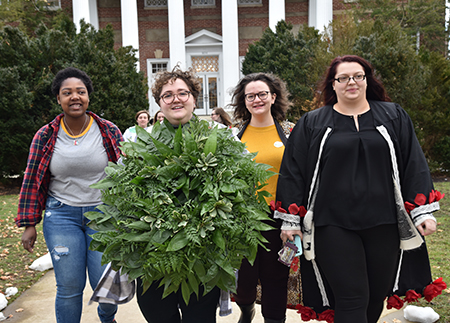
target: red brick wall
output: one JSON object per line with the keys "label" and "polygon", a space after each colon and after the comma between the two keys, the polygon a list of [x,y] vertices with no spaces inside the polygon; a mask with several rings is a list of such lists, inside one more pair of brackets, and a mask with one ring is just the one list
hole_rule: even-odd
{"label": "red brick wall", "polygon": [[[154,41],[150,42],[146,40],[146,30],[153,29],[161,29],[168,28],[168,9],[149,10],[144,9],[144,0],[137,0],[138,12],[140,68],[146,74],[146,60],[149,58],[155,58],[154,50],[160,49],[164,52],[163,57],[168,59],[169,53],[169,45],[168,41]],[[221,2],[226,0],[216,0],[216,4],[214,8],[191,8],[191,0],[184,0],[185,30],[186,37],[192,34],[202,28],[211,29],[221,36],[222,32],[221,7]],[[268,10],[268,4],[269,0],[262,0],[262,6],[244,7],[238,7],[238,21],[239,27],[257,26],[261,26],[262,30],[266,29],[269,23]],[[286,2],[285,6],[286,12],[286,21],[294,25],[300,25],[308,22],[308,0],[304,0],[299,2]],[[107,24],[111,24],[117,33],[121,35],[121,12],[120,7],[109,8],[99,7],[98,10],[100,28],[104,28]],[[239,39],[239,55],[245,55],[248,45],[258,39]],[[343,0],[333,0],[333,11],[348,9],[349,5],[344,3]],[[61,0],[61,4],[62,8],[72,12],[72,0]],[[153,17],[166,17],[166,19],[159,19],[155,21],[147,21]],[[115,48],[119,48],[122,42],[115,42]]]}

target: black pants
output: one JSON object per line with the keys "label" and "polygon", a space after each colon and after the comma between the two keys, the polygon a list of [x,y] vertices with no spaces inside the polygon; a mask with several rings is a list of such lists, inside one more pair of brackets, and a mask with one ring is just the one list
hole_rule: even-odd
{"label": "black pants", "polygon": [[335,300],[335,323],[346,323],[350,322],[367,323],[376,323],[383,309],[383,301],[393,286],[398,263],[399,247],[399,238],[397,224],[381,225],[370,229],[354,231],[332,226],[316,227],[315,239],[316,249],[316,260],[331,287]]}
{"label": "black pants", "polygon": [[192,294],[188,305],[186,305],[181,294],[181,290],[175,293],[172,293],[164,298],[162,298],[164,286],[158,288],[159,282],[154,282],[144,294],[142,294],[143,289],[142,284],[142,279],[137,279],[137,298],[139,307],[147,322],[154,323],[181,323],[180,312],[181,309],[183,323],[216,323],[216,312],[220,295],[220,289],[216,287],[206,295],[202,296],[204,291],[202,285],[199,289],[199,298],[196,294]]}
{"label": "black pants", "polygon": [[243,261],[238,273],[237,296],[236,294],[235,299],[238,305],[248,305],[254,302],[256,298],[256,287],[259,279],[261,283],[262,290],[261,303],[261,309],[263,317],[268,319],[281,320],[285,318],[287,299],[287,284],[289,273],[289,268],[278,261],[278,252],[282,247],[282,241],[280,238],[280,230],[272,230],[267,232],[263,232],[263,236],[269,241],[268,248],[271,250],[268,252],[259,247],[253,267],[245,258]]}

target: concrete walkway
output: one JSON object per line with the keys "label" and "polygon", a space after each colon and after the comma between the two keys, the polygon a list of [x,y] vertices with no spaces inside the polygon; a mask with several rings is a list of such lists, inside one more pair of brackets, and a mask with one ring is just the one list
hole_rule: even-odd
{"label": "concrete walkway", "polygon": [[[2,312],[5,317],[12,316],[3,322],[7,323],[13,323],[17,322],[24,323],[55,323],[54,303],[56,292],[56,287],[53,270],[49,270],[41,279],[25,292],[14,302],[8,305]],[[120,305],[116,317],[117,323],[146,323],[137,305],[136,296],[132,301],[124,305]],[[84,295],[84,305],[81,323],[100,323],[96,310],[96,302],[92,305],[87,305],[89,299],[92,294],[92,290],[87,283]],[[403,318],[403,311],[390,311],[383,313],[379,323],[410,323]],[[229,316],[217,318],[217,323],[237,323],[239,316],[239,310],[233,301],[233,313]],[[288,310],[286,323],[299,323],[303,322],[298,314],[293,310]],[[259,306],[257,306],[257,313],[253,323],[263,323],[264,321],[261,315]],[[308,322],[319,322],[314,320]]]}

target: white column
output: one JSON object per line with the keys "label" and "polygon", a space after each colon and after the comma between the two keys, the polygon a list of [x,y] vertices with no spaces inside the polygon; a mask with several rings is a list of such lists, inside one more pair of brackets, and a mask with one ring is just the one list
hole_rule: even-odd
{"label": "white column", "polygon": [[171,69],[178,64],[182,70],[186,69],[186,59],[185,38],[184,13],[183,0],[168,0],[168,12],[169,34],[169,45],[170,65],[170,69]]}
{"label": "white column", "polygon": [[309,21],[308,23],[310,27],[314,27],[322,32],[332,22],[333,18],[333,0],[309,0]]}
{"label": "white column", "polygon": [[285,0],[269,0],[269,26],[274,33],[276,29],[276,27],[275,29],[277,23],[281,20],[285,20]]}
{"label": "white column", "polygon": [[231,102],[231,91],[238,83],[240,74],[239,67],[239,45],[238,22],[238,11],[237,0],[229,0],[227,1],[221,0],[222,22],[222,40],[223,62],[224,69],[221,74],[223,75],[222,90],[224,101],[224,107]]}
{"label": "white column", "polygon": [[73,21],[75,24],[78,33],[80,30],[80,20],[83,19],[88,23],[91,23],[90,14],[90,7],[89,0],[72,0],[73,12]]}
{"label": "white column", "polygon": [[[135,49],[137,49],[136,56],[139,61],[139,41],[138,21],[137,0],[129,1],[131,0],[121,0],[121,15],[122,37],[122,47],[131,46]],[[136,67],[139,72],[139,62],[137,62]]]}
{"label": "white column", "polygon": [[99,23],[97,5],[97,0],[89,0],[90,22],[93,25],[96,30],[99,30]]}

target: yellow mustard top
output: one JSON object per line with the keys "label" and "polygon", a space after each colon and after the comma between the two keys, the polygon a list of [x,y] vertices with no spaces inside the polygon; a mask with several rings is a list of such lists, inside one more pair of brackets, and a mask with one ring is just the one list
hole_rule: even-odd
{"label": "yellow mustard top", "polygon": [[[281,163],[285,147],[279,136],[275,125],[264,127],[255,127],[248,125],[241,139],[247,146],[248,151],[253,152],[259,152],[255,158],[255,162],[267,164],[273,167],[269,170],[279,173]],[[268,205],[272,200],[276,201],[276,192],[278,177],[278,175],[273,175],[268,181],[268,185],[264,186],[263,189],[269,192],[272,196],[266,198]]]}

